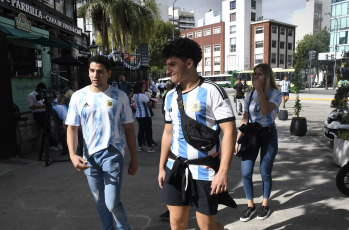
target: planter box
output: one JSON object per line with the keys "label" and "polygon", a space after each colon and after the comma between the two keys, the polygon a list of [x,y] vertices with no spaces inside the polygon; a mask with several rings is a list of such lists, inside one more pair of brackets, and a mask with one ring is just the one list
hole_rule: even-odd
{"label": "planter box", "polygon": [[349,160],[349,140],[340,139],[336,137],[334,138],[333,149],[333,160],[335,164],[341,167],[346,164]]}

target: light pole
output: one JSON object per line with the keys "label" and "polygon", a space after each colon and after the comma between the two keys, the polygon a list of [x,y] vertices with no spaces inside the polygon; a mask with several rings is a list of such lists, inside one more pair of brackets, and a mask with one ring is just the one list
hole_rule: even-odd
{"label": "light pole", "polygon": [[177,0],[174,0],[173,5],[173,9],[172,7],[173,13],[173,23],[172,21],[173,25],[173,33],[172,40],[174,40],[174,5]]}
{"label": "light pole", "polygon": [[338,25],[338,21],[336,17],[335,16],[331,16],[332,19],[333,17],[336,21],[335,39],[334,46],[334,57],[335,55],[334,59],[335,57],[334,69],[333,84],[333,89],[337,88],[336,87],[336,55],[337,45],[337,41]]}

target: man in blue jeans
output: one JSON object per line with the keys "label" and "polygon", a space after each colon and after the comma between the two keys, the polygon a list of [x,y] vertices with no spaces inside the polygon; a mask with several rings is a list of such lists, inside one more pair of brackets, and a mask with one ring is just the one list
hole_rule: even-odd
{"label": "man in blue jeans", "polygon": [[[103,225],[103,230],[114,230],[113,219],[116,220],[117,230],[128,230],[130,229],[125,210],[120,200],[120,194],[124,162],[125,142],[122,137],[121,130],[121,125],[123,126],[127,143],[131,156],[131,160],[128,170],[128,174],[135,175],[138,167],[136,153],[136,138],[133,123],[134,120],[127,95],[122,91],[113,87],[109,86],[107,82],[112,73],[109,58],[100,55],[89,58],[89,76],[91,81],[90,85],[74,93],[71,99],[66,120],[68,126],[67,133],[67,142],[71,160],[75,168],[79,171],[85,171],[87,178],[96,206],[98,212]],[[82,128],[84,143],[84,155],[82,159],[77,153],[78,131],[80,124]]]}

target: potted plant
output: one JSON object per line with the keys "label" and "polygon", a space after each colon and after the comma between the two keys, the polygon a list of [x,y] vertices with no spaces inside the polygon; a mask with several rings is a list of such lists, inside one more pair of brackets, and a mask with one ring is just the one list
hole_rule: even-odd
{"label": "potted plant", "polygon": [[299,117],[300,112],[302,108],[302,106],[299,99],[299,94],[300,90],[302,87],[302,83],[299,75],[296,75],[293,81],[294,86],[293,89],[297,96],[296,95],[296,99],[294,107],[293,106],[294,110],[295,117],[292,117],[290,129],[290,131],[292,135],[301,136],[305,135],[307,131],[307,122],[305,117]]}
{"label": "potted plant", "polygon": [[[333,149],[333,159],[335,164],[342,167],[344,165],[349,161],[349,130],[345,129],[339,129],[338,132],[337,137],[334,138]],[[331,107],[336,109],[338,114],[337,117],[337,121],[341,124],[349,124],[349,106],[348,102],[349,94],[349,86],[342,86],[337,89],[334,99],[331,103]]]}

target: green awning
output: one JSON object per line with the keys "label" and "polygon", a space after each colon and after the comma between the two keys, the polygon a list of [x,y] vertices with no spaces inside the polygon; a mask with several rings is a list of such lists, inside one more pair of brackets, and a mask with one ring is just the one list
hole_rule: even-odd
{"label": "green awning", "polygon": [[57,37],[54,36],[50,36],[50,40],[49,38],[42,37],[38,38],[31,38],[25,39],[26,41],[43,46],[48,47],[53,47],[57,48],[70,49],[71,47],[71,45],[69,44],[58,40]]}
{"label": "green awning", "polygon": [[6,34],[8,38],[39,38],[40,36],[32,34],[31,32],[28,32],[16,29],[3,26],[0,26],[0,31],[5,34]]}

